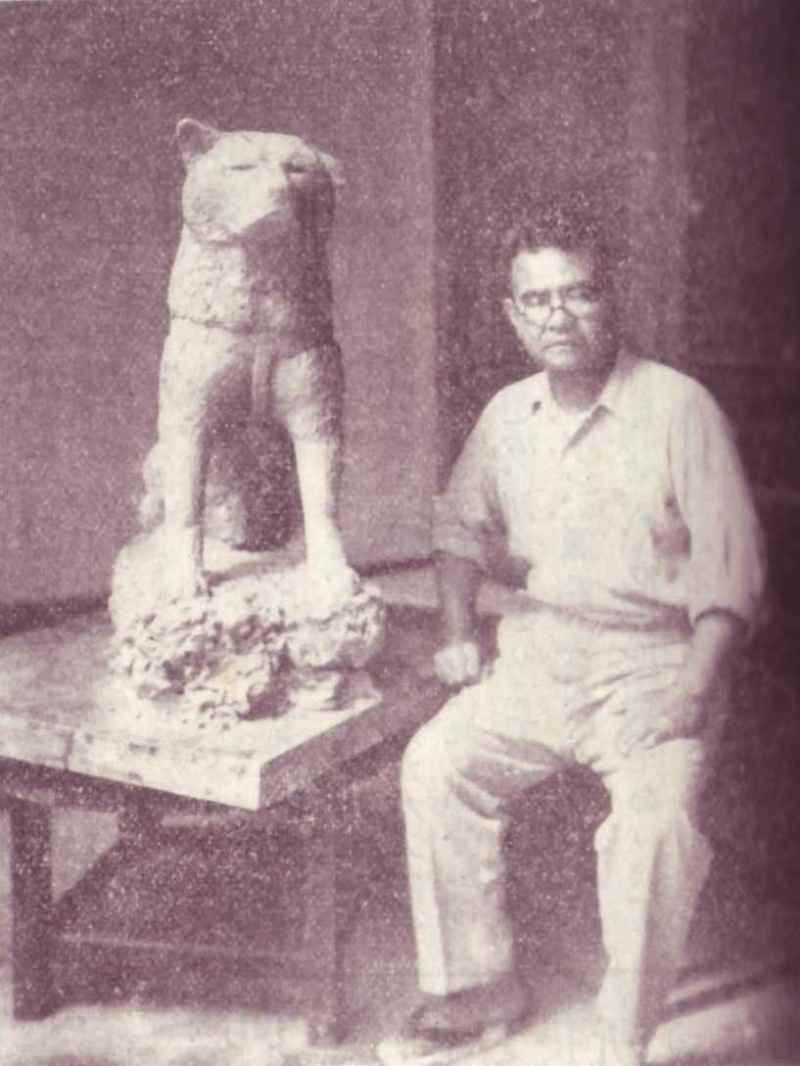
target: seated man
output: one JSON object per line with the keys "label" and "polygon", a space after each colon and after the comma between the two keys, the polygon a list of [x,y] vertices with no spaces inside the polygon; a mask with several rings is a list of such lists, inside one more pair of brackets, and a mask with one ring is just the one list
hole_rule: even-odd
{"label": "seated man", "polygon": [[[462,451],[438,505],[435,538],[446,638],[435,660],[440,678],[461,689],[411,742],[403,764],[403,796],[419,982],[426,997],[400,1037],[379,1045],[383,1062],[443,1064],[502,1038],[528,1011],[528,996],[515,971],[500,851],[510,803],[524,790],[575,762],[599,774],[611,795],[612,812],[596,834],[600,912],[608,965],[596,1007],[599,1027],[607,1037],[604,1066],[641,1064],[661,1008],[678,972],[692,913],[709,868],[711,849],[696,825],[698,800],[723,720],[730,665],[757,612],[765,579],[760,530],[729,427],[713,399],[698,382],[664,365],[620,351],[616,335],[609,260],[596,222],[575,212],[552,210],[517,228],[508,251],[510,292],[503,309],[538,372],[501,390],[486,407]],[[525,610],[500,621],[497,659],[490,671],[481,663],[474,625],[474,606],[479,583],[498,536],[527,567]]]}

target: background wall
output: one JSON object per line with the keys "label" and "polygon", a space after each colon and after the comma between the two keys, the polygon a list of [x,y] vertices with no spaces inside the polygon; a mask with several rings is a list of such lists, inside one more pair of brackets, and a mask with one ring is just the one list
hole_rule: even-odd
{"label": "background wall", "polygon": [[0,603],[97,594],[107,589],[111,561],[132,529],[140,466],[155,432],[157,369],[166,326],[166,285],[179,230],[178,204],[182,173],[172,138],[176,120],[186,114],[225,127],[296,131],[341,160],[347,184],[340,195],[332,252],[339,336],[348,372],[347,455],[342,513],[349,548],[355,563],[407,558],[427,553],[428,503],[434,478],[433,206],[429,16],[427,0],[314,0],[238,0],[230,5],[209,0],[55,0],[42,3],[0,3],[0,352]]}
{"label": "background wall", "polygon": [[346,174],[333,246],[338,323],[349,379],[343,520],[351,553],[357,563],[388,562],[427,554],[429,496],[484,401],[503,383],[529,371],[501,315],[494,246],[516,189],[590,189],[610,214],[626,256],[621,286],[626,331],[638,346],[704,377],[734,418],[753,477],[772,498],[775,585],[796,605],[800,582],[793,544],[800,531],[797,448],[800,413],[796,263],[800,250],[795,208],[800,178],[800,90],[796,75],[800,12],[793,0],[677,0],[662,5],[643,0],[340,0],[231,0],[46,0],[0,4],[0,351],[0,603],[102,593],[114,554],[131,532],[141,463],[154,433],[158,360],[166,328],[165,289],[179,228],[178,197],[182,174],[171,136],[177,118],[188,113],[226,127],[294,129],[341,158]]}
{"label": "background wall", "polygon": [[742,449],[763,501],[768,533],[775,602],[800,619],[800,558],[796,549],[800,532],[800,302],[797,297],[800,259],[800,8],[794,0],[708,0],[689,8],[687,40],[688,95],[686,160],[689,179],[687,316],[693,369],[718,395],[739,428]]}
{"label": "background wall", "polygon": [[437,233],[437,304],[441,451],[444,471],[483,404],[505,382],[532,372],[501,312],[501,300],[507,293],[507,269],[497,260],[498,239],[513,221],[519,198],[587,199],[605,217],[622,266],[617,279],[623,334],[637,350],[674,363],[684,361],[686,69],[685,21],[682,3],[654,4],[649,0],[506,0],[492,7],[481,0],[436,0],[434,81]]}
{"label": "background wall", "polygon": [[501,13],[480,0],[440,0],[435,6],[435,130],[437,191],[439,372],[442,417],[441,448],[448,457],[454,455],[470,425],[491,395],[510,380],[532,371],[501,311],[501,300],[507,293],[506,272],[498,261],[498,239],[510,227],[519,196],[590,195],[619,221],[620,236],[625,240],[629,168],[626,153],[631,59],[631,5],[606,1],[564,0],[560,4],[505,0]]}

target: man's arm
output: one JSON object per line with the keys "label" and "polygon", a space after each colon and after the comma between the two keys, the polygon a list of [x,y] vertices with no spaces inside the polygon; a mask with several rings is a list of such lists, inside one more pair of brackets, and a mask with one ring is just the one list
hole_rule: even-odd
{"label": "man's arm", "polygon": [[688,610],[693,629],[688,656],[671,691],[659,706],[632,714],[623,738],[623,747],[650,746],[676,737],[697,735],[709,722],[712,715],[724,708],[737,651],[742,648],[757,616],[764,589],[765,573],[762,536],[748,485],[727,420],[707,393],[698,391],[675,420],[670,441],[671,469],[677,501],[691,536],[691,555],[688,576]]}
{"label": "man's arm", "polygon": [[737,653],[744,646],[746,635],[746,626],[743,620],[730,612],[721,610],[711,610],[697,619],[688,657],[679,679],[679,685],[682,691],[693,698],[712,702],[725,693],[731,677],[731,672]]}
{"label": "man's arm", "polygon": [[435,558],[440,602],[443,619],[443,644],[434,659],[436,673],[444,683],[455,686],[474,683],[479,679],[481,669],[480,652],[477,640],[477,630],[475,604],[483,575],[482,567],[474,560],[460,557],[446,552],[437,552]]}
{"label": "man's arm", "polygon": [[440,603],[442,614],[444,642],[453,643],[475,639],[476,629],[476,601],[483,575],[482,569],[474,560],[460,557],[444,552],[437,552],[435,558]]}
{"label": "man's arm", "polygon": [[476,601],[479,588],[488,564],[492,545],[505,529],[498,499],[494,453],[498,429],[496,412],[491,401],[468,437],[451,473],[446,490],[433,501],[433,545],[443,622],[443,645],[434,657],[435,672],[447,684],[457,686],[477,682],[481,673],[480,653],[476,637]]}

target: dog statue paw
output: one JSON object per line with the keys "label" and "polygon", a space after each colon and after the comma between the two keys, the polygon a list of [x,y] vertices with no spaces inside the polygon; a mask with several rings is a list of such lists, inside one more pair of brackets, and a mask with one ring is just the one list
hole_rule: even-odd
{"label": "dog statue paw", "polygon": [[307,558],[305,569],[308,595],[315,614],[321,616],[332,614],[339,606],[352,598],[360,586],[360,578],[342,556],[338,558]]}

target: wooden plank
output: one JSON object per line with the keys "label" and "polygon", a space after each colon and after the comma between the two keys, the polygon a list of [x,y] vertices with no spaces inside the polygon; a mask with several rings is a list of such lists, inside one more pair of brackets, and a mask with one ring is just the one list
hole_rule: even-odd
{"label": "wooden plank", "polygon": [[66,769],[68,755],[74,730],[72,726],[50,720],[27,717],[21,715],[0,712],[0,755],[58,769]]}
{"label": "wooden plank", "polygon": [[368,682],[355,688],[347,708],[332,712],[294,710],[276,719],[217,724],[202,730],[181,725],[177,700],[156,702],[137,698],[122,682],[109,674],[107,664],[111,627],[104,611],[53,627],[18,635],[0,642],[0,756],[193,799],[252,810],[279,801],[346,760],[360,754],[395,733],[408,732],[428,717],[442,695],[435,683],[416,680],[409,666],[428,648],[429,617],[420,611],[417,626],[405,623],[395,635],[391,629],[387,644],[391,650],[396,635],[398,648],[376,664],[380,694]]}
{"label": "wooden plank", "polygon": [[389,689],[381,703],[359,714],[342,718],[327,730],[308,735],[302,747],[301,759],[290,748],[264,766],[261,776],[260,806],[266,807],[285,799],[295,791],[306,788],[314,781],[333,768],[375,747],[395,735],[408,735],[425,722],[443,702],[444,690],[437,682],[402,676]]}
{"label": "wooden plank", "polygon": [[[262,776],[276,759],[285,755],[293,765],[305,766],[307,745],[320,735],[340,730],[345,723],[358,719],[366,710],[377,707],[380,697],[370,688],[341,711],[326,712],[294,710],[276,719],[234,722],[227,731],[200,732],[180,725],[178,716],[170,713],[170,707],[136,700],[108,678],[95,686],[92,716],[74,732],[66,766],[74,772],[170,792],[177,795],[254,810],[262,805]],[[329,767],[328,763],[303,777],[307,782]],[[125,700],[130,701],[131,714],[124,714]]]}
{"label": "wooden plank", "polygon": [[55,998],[51,964],[52,956],[52,935],[51,818],[49,809],[23,801],[15,801],[10,808],[11,840],[13,1010],[15,1017],[22,1020],[43,1018],[53,1009]]}
{"label": "wooden plank", "polygon": [[105,673],[111,632],[110,622],[105,612],[96,612],[90,615],[80,616],[56,626],[29,631],[0,640],[0,711],[7,714],[29,715],[66,724],[75,723],[89,710],[91,703],[91,689],[94,679]]}
{"label": "wooden plank", "polygon": [[0,756],[0,795],[12,803],[14,799],[24,800],[49,808],[71,808],[118,813],[134,800],[146,804],[158,817],[168,814],[186,818],[203,818],[214,812],[232,812],[230,808],[224,808],[201,801],[113,781],[89,777],[22,761],[7,759]]}
{"label": "wooden plank", "polygon": [[312,1044],[334,1044],[341,1038],[344,1025],[343,1011],[344,985],[342,977],[344,943],[338,921],[340,880],[339,865],[343,825],[342,796],[337,793],[319,814],[318,830],[306,839],[306,863],[304,891],[306,913],[303,931],[303,943],[306,957],[313,962],[314,982],[309,1023],[309,1038]]}
{"label": "wooden plank", "polygon": [[395,734],[409,732],[428,718],[442,700],[442,688],[438,684],[402,678],[395,679],[381,700],[369,692],[341,711],[305,711],[297,709],[279,718],[250,722],[238,722],[227,732],[205,736],[169,724],[168,717],[160,719],[158,711],[132,728],[112,730],[115,714],[105,721],[96,709],[92,723],[75,731],[67,760],[67,768],[78,773],[161,790],[191,798],[253,810],[279,802],[293,792],[306,787],[323,774]]}
{"label": "wooden plank", "polygon": [[80,723],[91,710],[93,679],[104,672],[110,628],[104,614],[79,617],[57,626],[16,635],[0,641],[0,755],[56,768],[65,768],[72,737]]}
{"label": "wooden plank", "polygon": [[74,772],[163,791],[189,798],[241,807],[252,810],[259,806],[259,790],[260,758],[255,751],[223,751],[205,748],[190,739],[183,743],[175,740],[166,742],[152,735],[139,738],[106,732],[83,730],[76,734],[68,759],[68,768]]}

